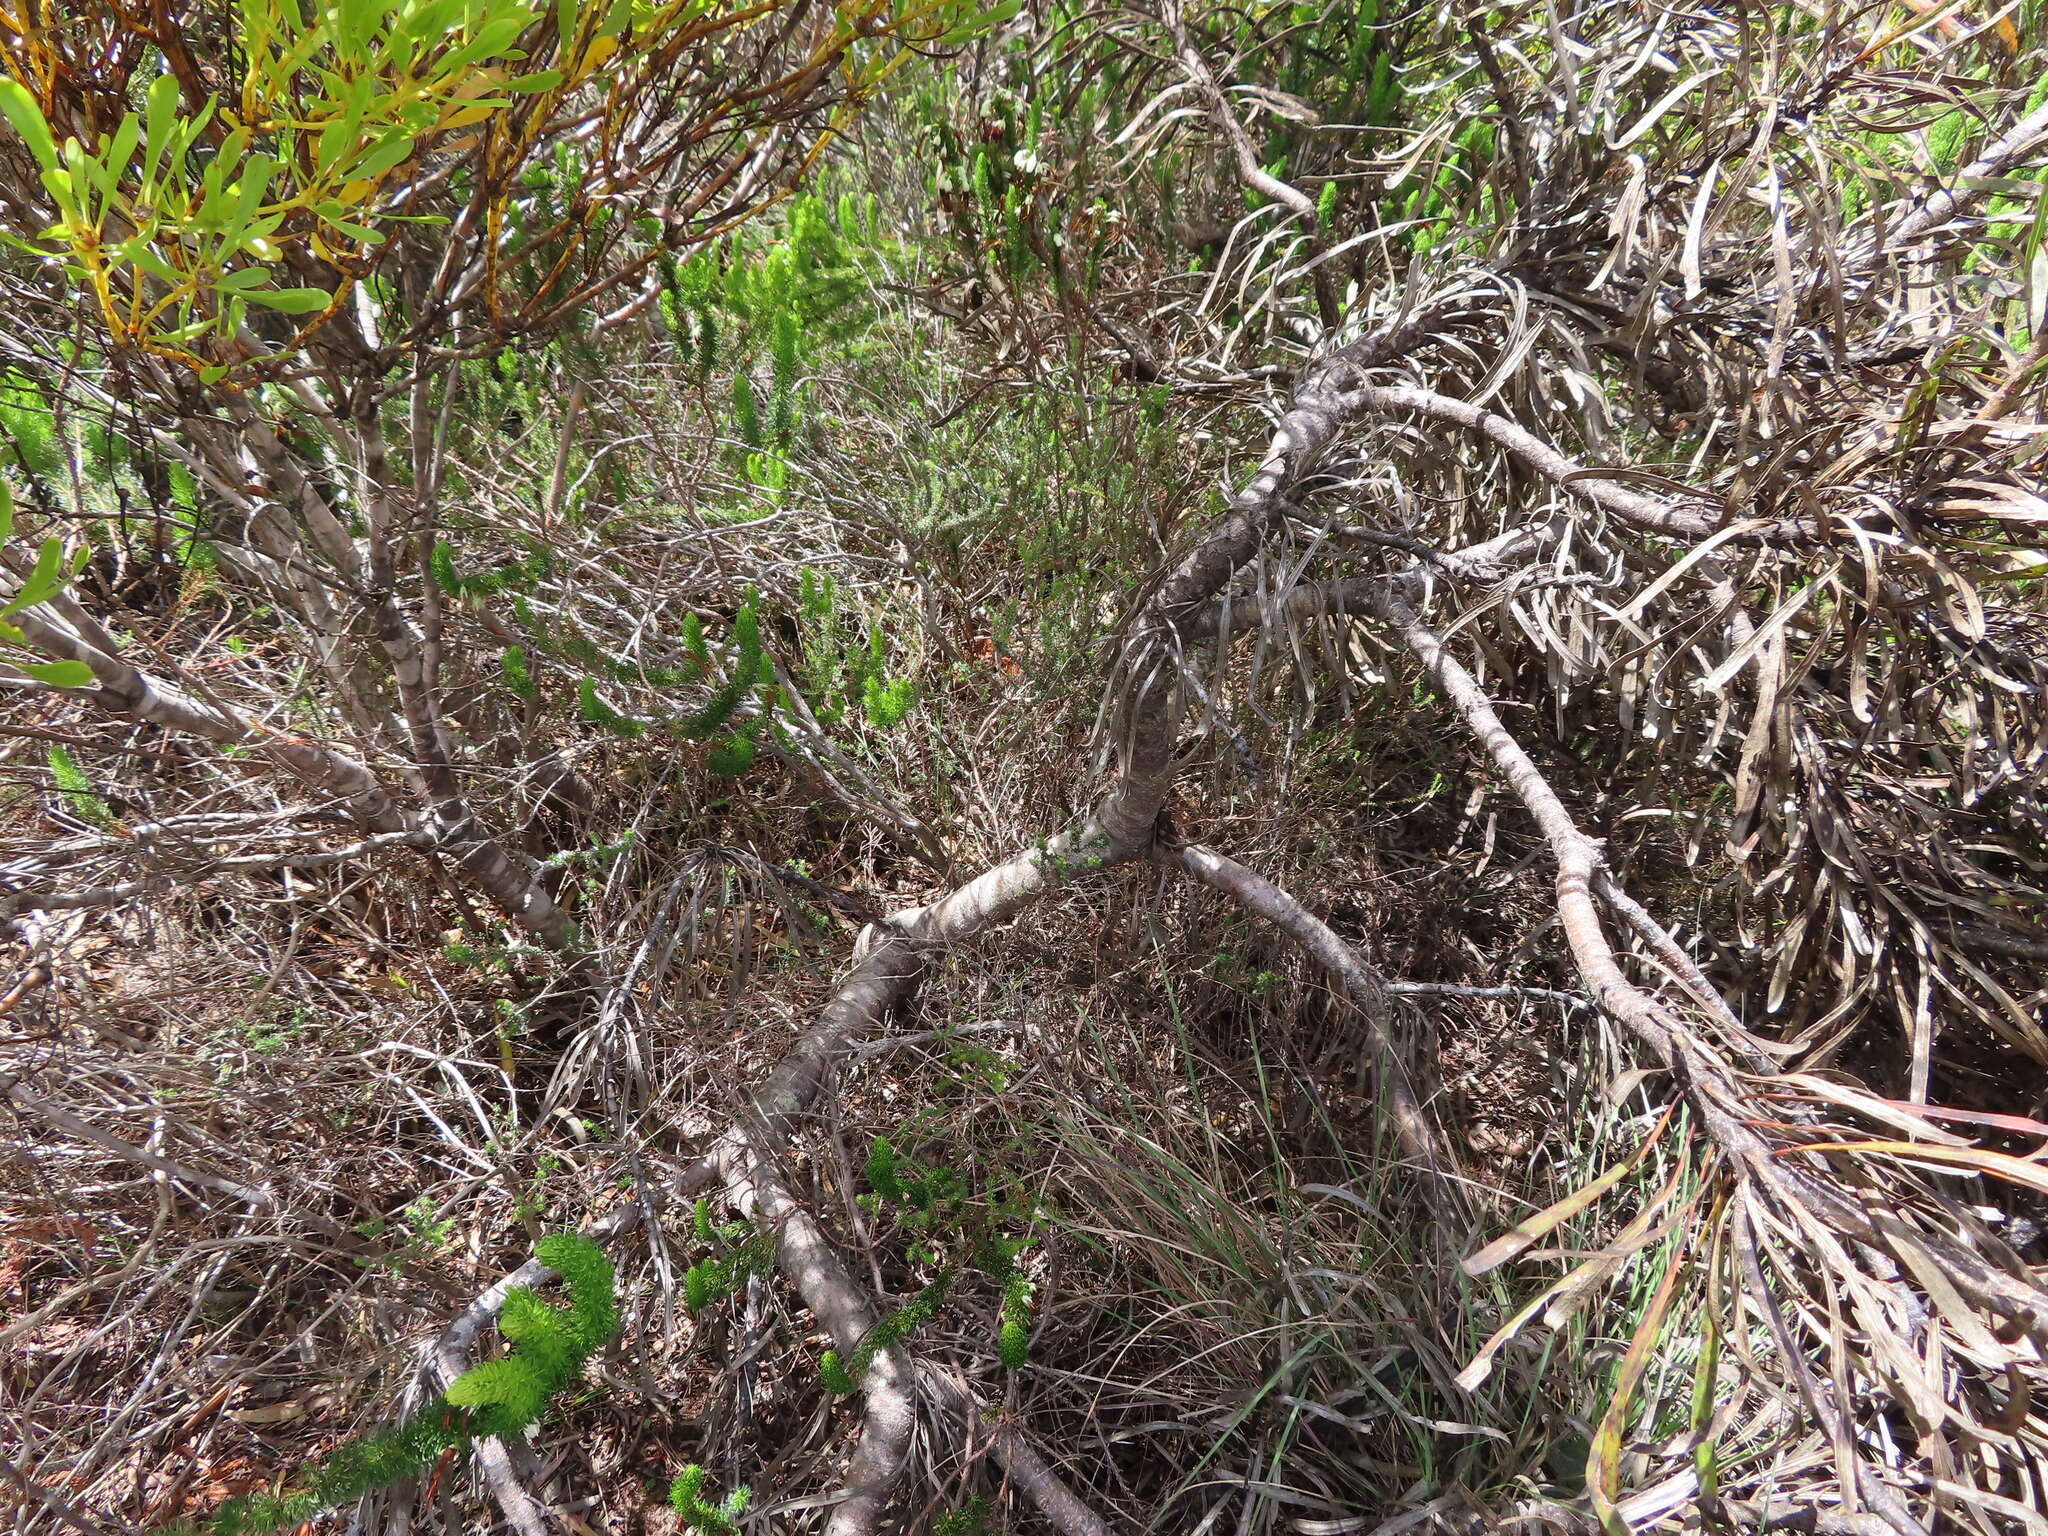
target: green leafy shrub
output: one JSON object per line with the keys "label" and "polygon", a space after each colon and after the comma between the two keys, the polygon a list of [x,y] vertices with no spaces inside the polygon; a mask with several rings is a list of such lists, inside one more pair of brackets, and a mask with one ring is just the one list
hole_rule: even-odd
{"label": "green leafy shrub", "polygon": [[447,1390],[448,1403],[472,1410],[470,1425],[473,1435],[515,1436],[540,1417],[549,1399],[573,1381],[585,1359],[615,1335],[618,1323],[613,1267],[596,1245],[574,1234],[556,1234],[540,1240],[535,1256],[559,1274],[570,1295],[569,1307],[557,1307],[522,1288],[509,1291],[498,1327],[513,1348],[503,1357],[477,1365],[456,1379]]}
{"label": "green leafy shrub", "polygon": [[703,1486],[706,1476],[705,1469],[694,1462],[684,1467],[672,1485],[669,1502],[679,1518],[681,1532],[698,1532],[705,1536],[731,1536],[750,1501],[750,1489],[743,1483],[715,1505],[703,1498]]}
{"label": "green leafy shrub", "polygon": [[462,1449],[478,1437],[516,1435],[540,1417],[550,1399],[574,1380],[585,1359],[615,1337],[619,1322],[613,1266],[596,1244],[578,1234],[558,1233],[540,1239],[535,1256],[561,1276],[570,1304],[556,1307],[523,1287],[509,1291],[498,1326],[512,1347],[507,1356],[480,1364],[456,1378],[447,1391],[396,1425],[351,1438],[314,1464],[298,1488],[247,1493],[226,1501],[202,1527],[207,1536],[261,1536],[293,1527],[405,1477],[422,1474],[445,1453]]}

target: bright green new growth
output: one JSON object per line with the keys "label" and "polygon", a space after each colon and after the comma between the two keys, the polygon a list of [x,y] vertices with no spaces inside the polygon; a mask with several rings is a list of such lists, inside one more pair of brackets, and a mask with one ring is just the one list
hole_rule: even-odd
{"label": "bright green new growth", "polygon": [[504,651],[499,660],[501,677],[508,691],[523,702],[532,704],[537,699],[538,691],[528,666],[524,648],[513,646]]}
{"label": "bright green new growth", "polygon": [[896,1154],[889,1138],[877,1136],[874,1141],[864,1172],[871,1187],[877,1195],[893,1201],[904,1201],[906,1197],[897,1169]]}
{"label": "bright green new growth", "polygon": [[508,1292],[499,1327],[513,1347],[505,1357],[480,1364],[456,1379],[445,1396],[435,1398],[399,1424],[350,1439],[314,1465],[300,1487],[279,1493],[255,1492],[227,1500],[204,1527],[207,1536],[261,1536],[291,1528],[402,1478],[422,1474],[444,1453],[464,1447],[477,1437],[516,1435],[540,1416],[550,1397],[572,1381],[586,1358],[612,1338],[619,1327],[613,1266],[593,1241],[563,1232],[543,1238],[535,1249],[538,1260],[558,1272],[571,1299],[566,1309],[545,1302],[528,1289]]}
{"label": "bright green new growth", "polygon": [[1029,1281],[1020,1272],[1012,1275],[1005,1286],[998,1342],[998,1354],[1003,1366],[1013,1371],[1021,1369],[1029,1359],[1029,1322],[1028,1303],[1032,1288]]}
{"label": "bright green new growth", "polygon": [[864,639],[851,638],[843,631],[836,579],[829,573],[806,569],[799,580],[799,609],[805,651],[801,674],[804,694],[819,722],[829,725],[842,721],[851,705],[857,703],[871,725],[886,731],[901,723],[914,703],[914,689],[910,679],[888,677],[886,643],[880,621],[870,621]]}
{"label": "bright green new growth", "polygon": [[995,1238],[984,1243],[977,1250],[972,1261],[975,1268],[1000,1284],[1003,1290],[998,1335],[998,1356],[1006,1369],[1019,1370],[1028,1362],[1030,1331],[1029,1302],[1035,1288],[1016,1264],[1016,1257],[1024,1245]]}
{"label": "bright green new growth", "polygon": [[584,675],[578,683],[579,712],[584,720],[616,736],[626,739],[637,739],[645,733],[646,725],[615,710],[599,696],[595,678]]}
{"label": "bright green new growth", "polygon": [[861,1339],[849,1358],[843,1361],[836,1350],[827,1350],[820,1358],[820,1375],[828,1390],[839,1396],[852,1393],[876,1355],[913,1335],[934,1316],[950,1290],[957,1272],[949,1270],[923,1289],[911,1301],[877,1324]]}
{"label": "bright green new growth", "polygon": [[[689,740],[706,741],[724,727],[752,689],[765,678],[769,670],[761,647],[759,622],[755,601],[750,597],[736,616],[733,633],[736,658],[730,679],[702,708],[675,721],[672,729]],[[686,629],[685,644],[690,645],[692,638]],[[700,632],[695,638],[696,645],[702,645]]]}
{"label": "bright green new growth", "polygon": [[51,744],[47,750],[47,761],[59,793],[74,813],[91,825],[102,828],[111,827],[116,819],[105,801],[93,791],[90,779],[79,767],[67,748],[59,744]]}
{"label": "bright green new growth", "polygon": [[509,1291],[498,1326],[513,1348],[504,1357],[475,1366],[451,1383],[446,1393],[449,1404],[473,1409],[469,1427],[473,1435],[515,1436],[540,1417],[550,1397],[573,1382],[587,1356],[607,1342],[618,1328],[613,1266],[592,1241],[573,1234],[553,1234],[536,1246],[536,1258],[559,1274],[571,1297],[568,1308],[556,1307],[525,1288]]}
{"label": "bright green new growth", "polygon": [[700,1198],[693,1207],[693,1228],[698,1241],[715,1251],[691,1265],[684,1275],[684,1295],[687,1308],[693,1315],[731,1295],[749,1275],[766,1273],[774,1261],[773,1236],[741,1221],[717,1227],[711,1219],[708,1201]]}
{"label": "bright green new growth", "polygon": [[828,1349],[821,1356],[819,1366],[821,1380],[827,1391],[836,1396],[850,1395],[858,1390],[858,1383],[846,1370],[837,1351]]}
{"label": "bright green new growth", "polygon": [[750,1501],[750,1488],[744,1484],[738,1486],[716,1506],[703,1499],[702,1491],[706,1475],[703,1466],[693,1463],[683,1468],[671,1488],[670,1502],[678,1517],[682,1532],[698,1531],[705,1536],[731,1536]]}
{"label": "bright green new growth", "polygon": [[713,773],[725,777],[737,777],[745,773],[757,756],[759,742],[751,735],[736,735],[721,742],[707,754],[706,765]]}
{"label": "bright green new growth", "polygon": [[891,729],[903,720],[913,701],[911,681],[907,678],[886,681],[871,675],[864,684],[863,708],[871,723],[884,730]]}
{"label": "bright green new growth", "polygon": [[736,433],[741,441],[750,448],[759,449],[765,445],[758,405],[752,385],[747,375],[743,372],[734,375],[732,390]]}
{"label": "bright green new growth", "polygon": [[295,1527],[329,1509],[351,1503],[377,1489],[427,1470],[443,1454],[468,1442],[458,1414],[443,1398],[435,1398],[400,1424],[351,1439],[314,1465],[302,1487],[278,1493],[259,1490],[227,1500],[204,1527],[210,1536],[258,1536]]}

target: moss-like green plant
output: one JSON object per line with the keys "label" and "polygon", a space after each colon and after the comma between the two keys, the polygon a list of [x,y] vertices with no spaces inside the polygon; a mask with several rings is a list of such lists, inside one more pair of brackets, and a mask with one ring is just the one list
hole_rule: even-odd
{"label": "moss-like green plant", "polygon": [[695,741],[707,740],[723,729],[750,691],[763,679],[769,669],[761,647],[759,621],[754,600],[750,597],[736,616],[733,631],[735,658],[731,677],[702,708],[675,721],[672,728],[685,738]]}
{"label": "moss-like green plant", "polygon": [[735,374],[732,387],[735,429],[740,441],[750,448],[759,449],[765,445],[758,403],[750,380],[744,372]]}
{"label": "moss-like green plant", "polygon": [[973,1495],[961,1508],[943,1513],[934,1522],[932,1528],[933,1536],[983,1536],[993,1512],[993,1501],[986,1495]]}
{"label": "moss-like green plant", "polygon": [[692,611],[685,614],[681,628],[681,638],[686,655],[698,668],[700,677],[708,673],[711,666],[711,658],[705,641],[701,619]]}
{"label": "moss-like green plant", "polygon": [[429,556],[429,569],[436,585],[445,595],[475,601],[508,591],[529,588],[552,571],[553,556],[545,546],[529,541],[529,553],[523,560],[507,563],[474,575],[464,576],[457,569],[453,547],[445,541],[437,540]]}
{"label": "moss-like green plant", "polygon": [[724,777],[740,777],[751,767],[758,753],[758,742],[753,735],[735,735],[720,742],[707,754],[706,765],[714,774]]}
{"label": "moss-like green plant", "polygon": [[865,682],[863,697],[863,709],[870,722],[880,729],[891,729],[902,721],[913,703],[912,685],[908,678],[887,680],[871,675]]}
{"label": "moss-like green plant", "polygon": [[1027,1278],[1020,1273],[1013,1273],[1005,1285],[998,1339],[998,1355],[1004,1366],[1013,1371],[1021,1369],[1029,1359],[1029,1316],[1028,1305],[1032,1287]]}
{"label": "moss-like green plant", "polygon": [[180,567],[196,571],[212,571],[218,569],[218,557],[212,544],[204,537],[198,505],[197,484],[189,470],[182,464],[172,462],[166,466],[165,477],[170,496],[170,504],[164,511],[173,557]]}
{"label": "moss-like green plant", "polygon": [[67,748],[60,744],[51,744],[47,750],[46,759],[59,794],[74,813],[92,826],[103,828],[113,827],[116,819],[110,807],[93,789],[91,782]]}
{"label": "moss-like green plant", "polygon": [[[996,1220],[1012,1217],[1030,1218],[1029,1209],[970,1207],[964,1179],[950,1167],[921,1169],[902,1156],[888,1137],[875,1137],[863,1171],[873,1193],[859,1197],[861,1205],[878,1215],[892,1205],[902,1226],[932,1234],[933,1240],[955,1233],[967,1252],[967,1266],[1001,1288],[997,1351],[1005,1367],[1016,1371],[1028,1361],[1033,1286],[1016,1261],[1029,1240],[1004,1238],[990,1230]],[[920,1328],[943,1300],[960,1272],[956,1264],[897,1314],[876,1328],[849,1360],[829,1351],[821,1358],[821,1374],[829,1391],[851,1392],[876,1351]],[[931,1245],[921,1243],[911,1251],[913,1258],[931,1259]]]}
{"label": "moss-like green plant", "polygon": [[999,1313],[998,1356],[1007,1369],[1019,1370],[1028,1362],[1030,1317],[1029,1302],[1035,1288],[1015,1262],[1025,1244],[992,1237],[978,1246],[972,1260],[974,1268],[1003,1287]]}
{"label": "moss-like green plant", "polygon": [[449,1404],[471,1409],[470,1430],[475,1435],[507,1436],[517,1434],[539,1418],[549,1399],[573,1380],[587,1357],[616,1333],[618,1318],[612,1266],[595,1244],[573,1234],[558,1234],[542,1239],[535,1249],[539,1261],[558,1272],[570,1294],[570,1306],[558,1307],[522,1288],[509,1291],[498,1326],[512,1347],[504,1357],[479,1364],[456,1379],[446,1391]]}
{"label": "moss-like green plant", "polygon": [[523,702],[534,703],[538,696],[538,691],[528,666],[525,650],[521,647],[515,646],[506,649],[498,659],[501,678],[507,690]]}
{"label": "moss-like green plant", "polygon": [[12,369],[0,372],[0,434],[5,437],[20,468],[34,480],[50,480],[62,473],[63,461],[56,435],[53,413],[36,383]]}
{"label": "moss-like green plant", "polygon": [[801,333],[799,317],[793,309],[786,309],[776,316],[771,333],[770,344],[773,373],[773,392],[771,404],[771,423],[777,439],[785,442],[794,428],[796,417],[795,388],[801,365]]}
{"label": "moss-like green plant", "polygon": [[693,1315],[733,1294],[749,1275],[766,1273],[774,1261],[773,1236],[742,1221],[718,1226],[711,1219],[708,1202],[699,1198],[693,1210],[693,1228],[699,1242],[713,1251],[691,1265],[684,1275],[685,1306]]}
{"label": "moss-like green plant", "polygon": [[569,1295],[568,1307],[553,1306],[525,1288],[508,1292],[499,1327],[513,1348],[505,1357],[478,1365],[456,1379],[445,1396],[437,1397],[398,1424],[349,1439],[313,1465],[298,1488],[242,1494],[225,1502],[201,1528],[206,1536],[263,1536],[293,1527],[405,1477],[420,1474],[446,1453],[464,1448],[476,1437],[517,1434],[539,1417],[550,1398],[573,1380],[585,1359],[615,1336],[619,1322],[613,1266],[596,1244],[577,1234],[559,1233],[541,1239],[535,1256],[559,1274]]}
{"label": "moss-like green plant", "polygon": [[842,1396],[857,1390],[859,1381],[876,1355],[911,1336],[931,1320],[943,1303],[957,1275],[950,1269],[924,1288],[912,1300],[870,1329],[844,1361],[836,1350],[825,1351],[820,1360],[820,1376],[829,1391]]}
{"label": "moss-like green plant", "polygon": [[897,1160],[893,1145],[888,1138],[877,1136],[874,1141],[863,1172],[876,1195],[892,1201],[902,1201],[906,1198],[897,1167]]}
{"label": "moss-like green plant", "polygon": [[[226,1500],[202,1528],[210,1536],[261,1536],[298,1526],[326,1511],[355,1501],[373,1491],[406,1477],[422,1474],[445,1453],[460,1448],[470,1439],[459,1412],[438,1396],[399,1424],[350,1439],[314,1465],[301,1486],[280,1492],[256,1491]],[[175,1532],[189,1532],[192,1527],[176,1527]]]}
{"label": "moss-like green plant", "polygon": [[915,1229],[956,1222],[960,1213],[954,1208],[965,1194],[964,1182],[955,1170],[943,1167],[921,1169],[900,1158],[887,1137],[876,1137],[864,1172],[874,1193],[859,1199],[867,1209],[878,1211],[885,1202],[903,1206],[903,1223]]}
{"label": "moss-like green plant", "polygon": [[888,677],[886,640],[880,621],[870,621],[864,639],[849,640],[843,629],[836,581],[829,572],[804,571],[799,584],[799,618],[804,640],[804,660],[800,672],[801,686],[815,716],[823,725],[837,724],[856,703],[871,725],[886,731],[901,723],[914,703],[915,693],[910,679]]}
{"label": "moss-like green plant", "polygon": [[672,1485],[669,1502],[679,1518],[681,1532],[698,1532],[705,1536],[732,1536],[750,1500],[750,1488],[742,1483],[715,1506],[702,1496],[706,1473],[703,1466],[693,1463],[684,1467]]}
{"label": "moss-like green plant", "polygon": [[596,679],[587,675],[578,681],[579,714],[586,722],[595,725],[613,735],[626,739],[636,739],[645,734],[646,725],[613,709],[598,693]]}

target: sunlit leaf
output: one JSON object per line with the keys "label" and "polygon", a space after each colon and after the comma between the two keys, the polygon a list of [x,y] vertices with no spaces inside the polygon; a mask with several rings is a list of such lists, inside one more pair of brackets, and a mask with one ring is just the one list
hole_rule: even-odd
{"label": "sunlit leaf", "polygon": [[92,686],[95,680],[93,672],[87,664],[73,660],[63,660],[58,662],[21,664],[18,670],[30,677],[53,687],[76,688]]}
{"label": "sunlit leaf", "polygon": [[38,105],[25,88],[11,78],[0,78],[0,109],[42,168],[48,171],[57,165],[57,151],[50,129]]}
{"label": "sunlit leaf", "polygon": [[239,295],[250,302],[283,312],[296,314],[316,312],[328,307],[334,297],[329,292],[315,288],[301,287],[268,290],[254,289]]}

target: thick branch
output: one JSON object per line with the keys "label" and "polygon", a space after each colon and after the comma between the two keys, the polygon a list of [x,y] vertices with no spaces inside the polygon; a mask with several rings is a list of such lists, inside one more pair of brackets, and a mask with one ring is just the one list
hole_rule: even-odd
{"label": "thick branch", "polygon": [[202,703],[182,691],[154,679],[122,659],[29,610],[10,617],[31,645],[48,656],[84,662],[93,672],[99,687],[94,700],[111,710],[221,744],[257,747],[276,759],[304,783],[338,796],[366,829],[379,833],[407,833],[416,830],[368,768],[339,752],[278,733],[221,708]]}
{"label": "thick branch", "polygon": [[1410,385],[1362,386],[1358,392],[1363,406],[1384,415],[1414,414],[1484,436],[1515,458],[1524,468],[1561,487],[1580,500],[1642,531],[1695,540],[1709,536],[1719,525],[1719,519],[1631,489],[1569,459],[1554,446],[1507,417],[1479,406]]}
{"label": "thick branch", "polygon": [[1166,574],[1140,612],[1118,666],[1124,689],[1120,718],[1119,778],[1097,808],[1095,825],[1117,855],[1129,855],[1147,847],[1168,796],[1180,669],[1177,660],[1184,629],[1257,552],[1285,510],[1293,487],[1313,469],[1340,428],[1364,407],[1361,372],[1420,346],[1444,320],[1445,310],[1429,306],[1343,347],[1303,375],[1253,477],[1234,497],[1229,511],[1217,528]]}
{"label": "thick branch", "polygon": [[[787,1188],[771,1157],[758,1147],[737,1148],[726,1169],[726,1191],[743,1213],[761,1217],[777,1235],[777,1262],[843,1356],[850,1356],[880,1317],[815,1220]],[[826,1524],[826,1536],[869,1536],[879,1528],[906,1463],[915,1426],[914,1370],[908,1351],[899,1343],[876,1352],[860,1382],[864,1403],[861,1432],[846,1469],[847,1492]]]}
{"label": "thick branch", "polygon": [[[148,676],[128,662],[30,610],[12,617],[31,645],[48,656],[85,662],[101,687],[92,697],[107,708],[222,744],[257,745],[304,782],[339,796],[367,829],[382,834],[411,834],[419,830],[366,767],[338,752],[278,733],[218,706],[203,703]],[[438,800],[431,812],[430,840],[476,881],[480,889],[523,926],[553,947],[565,947],[574,933],[566,913],[480,829],[465,800],[453,794]]]}
{"label": "thick branch", "polygon": [[1839,1247],[1842,1237],[1867,1245],[1897,1262],[1902,1243],[1939,1258],[1948,1281],[1972,1303],[2038,1338],[2048,1341],[2048,1293],[2022,1273],[2016,1256],[2001,1264],[1941,1232],[1920,1230],[1904,1237],[1892,1216],[1867,1209],[1815,1157],[1780,1158],[1757,1131],[1758,1116],[1726,1061],[1660,1001],[1627,979],[1603,928],[1594,896],[1610,884],[1599,844],[1579,829],[1550,784],[1505,726],[1476,681],[1398,596],[1388,595],[1380,612],[1410,646],[1534,818],[1556,862],[1559,917],[1577,967],[1597,1005],[1673,1070],[1708,1134],[1744,1177],[1769,1193],[1811,1242]]}
{"label": "thick branch", "polygon": [[1110,1536],[1107,1523],[1072,1492],[1021,1431],[999,1421],[993,1423],[965,1386],[951,1374],[925,1364],[919,1370],[920,1385],[946,1414],[961,1421],[971,1455],[980,1448],[975,1441],[979,1432],[987,1432],[987,1451],[1062,1536]]}

